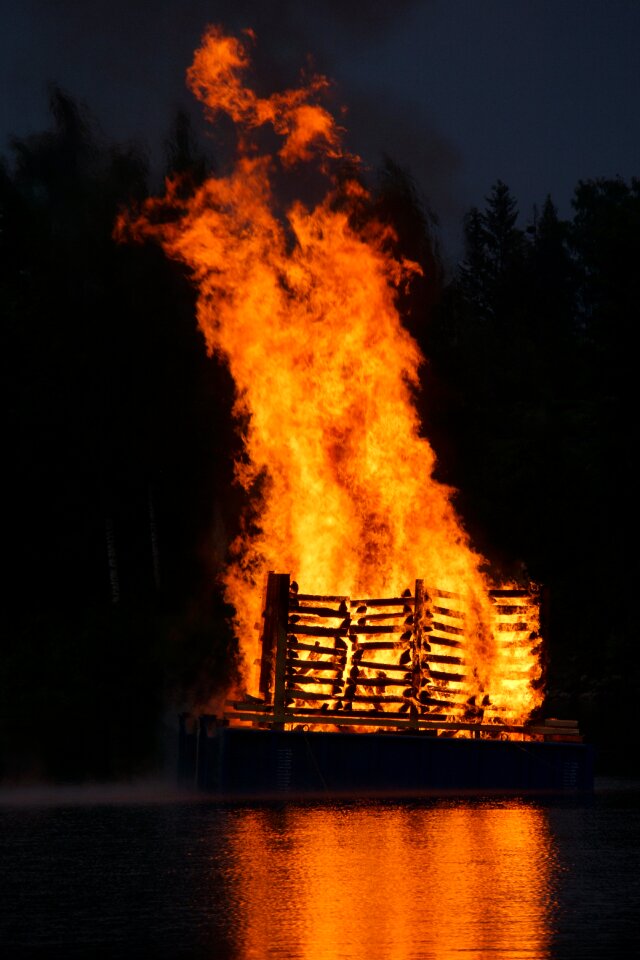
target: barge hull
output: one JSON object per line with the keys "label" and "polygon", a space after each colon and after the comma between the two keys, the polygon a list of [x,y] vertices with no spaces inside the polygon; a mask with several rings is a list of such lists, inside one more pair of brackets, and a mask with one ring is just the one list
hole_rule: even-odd
{"label": "barge hull", "polygon": [[361,797],[443,795],[454,793],[488,794],[493,793],[575,793],[593,791],[593,747],[583,743],[477,739],[405,734],[308,731],[285,731],[244,727],[216,726],[210,730],[203,723],[197,733],[181,733],[179,752],[179,775],[183,784],[192,784],[197,789],[230,798],[252,798],[276,796],[348,796]]}

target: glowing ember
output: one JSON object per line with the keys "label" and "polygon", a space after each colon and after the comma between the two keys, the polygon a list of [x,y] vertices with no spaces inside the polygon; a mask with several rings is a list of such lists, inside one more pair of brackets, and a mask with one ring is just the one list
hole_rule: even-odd
{"label": "glowing ember", "polygon": [[[473,550],[451,502],[452,490],[433,480],[435,456],[421,429],[410,392],[418,383],[419,347],[403,327],[395,305],[396,291],[420,269],[389,254],[390,229],[380,224],[355,225],[368,193],[354,178],[338,186],[330,171],[343,158],[338,125],[319,101],[328,82],[318,76],[306,86],[262,99],[241,81],[250,63],[245,44],[211,27],[188,72],[189,87],[206,106],[212,119],[225,112],[237,128],[237,160],[229,175],[209,179],[185,202],[179,181],[167,182],[165,198],[149,201],[141,215],[120,220],[120,235],[158,238],[168,254],[189,264],[199,291],[198,321],[210,349],[225,357],[237,387],[236,412],[246,418],[245,459],[237,468],[238,480],[249,490],[259,478],[258,526],[232,544],[232,560],[225,574],[226,597],[236,610],[235,624],[244,654],[247,684],[256,691],[265,579],[269,570],[290,572],[307,593],[358,598],[398,597],[419,578],[442,594],[432,600],[444,640],[464,624],[464,681],[447,679],[446,673],[460,674],[459,664],[442,662],[442,677],[432,678],[443,699],[479,703],[489,695],[493,710],[505,721],[522,722],[542,697],[530,682],[541,675],[534,643],[537,633],[536,606],[500,608],[483,571],[486,562]],[[325,198],[312,207],[296,201],[279,217],[274,181],[285,169],[292,180],[300,164],[311,165],[328,179]],[[258,147],[265,124],[278,136],[279,149],[271,155]],[[391,613],[377,625],[394,623]]]}

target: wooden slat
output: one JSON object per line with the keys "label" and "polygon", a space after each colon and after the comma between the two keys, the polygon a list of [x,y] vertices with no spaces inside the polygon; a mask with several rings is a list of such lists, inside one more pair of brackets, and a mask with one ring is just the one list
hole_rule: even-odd
{"label": "wooden slat", "polygon": [[337,698],[334,694],[316,693],[309,691],[293,691],[289,689],[287,692],[287,700],[293,699],[314,700],[328,700],[333,701]]}
{"label": "wooden slat", "polygon": [[291,624],[289,632],[295,635],[297,634],[307,636],[331,637],[346,636],[348,627],[340,627],[334,628],[311,625],[301,624]]}
{"label": "wooden slat", "polygon": [[[431,630],[434,631],[442,632],[456,636],[464,635],[464,628],[454,626],[435,621],[433,621],[430,626]],[[429,627],[424,629],[429,630]]]}
{"label": "wooden slat", "polygon": [[299,642],[295,640],[289,640],[288,646],[289,650],[300,650],[304,651],[322,653],[334,655],[339,654],[344,654],[346,657],[346,648],[336,647],[329,647],[302,642]]}
{"label": "wooden slat", "polygon": [[383,634],[399,634],[404,632],[403,626],[389,625],[357,625],[352,623],[348,629],[350,635],[360,634],[364,635]]}
{"label": "wooden slat", "polygon": [[306,670],[335,671],[343,671],[345,666],[346,660],[338,663],[328,663],[327,661],[307,660],[295,658],[287,658],[286,664],[289,669],[295,668],[299,670],[302,668]]}
{"label": "wooden slat", "polygon": [[[336,678],[324,677],[316,677],[303,674],[287,672],[286,676],[287,682],[287,694],[290,695],[295,692],[293,688],[290,684],[311,685],[320,685],[333,686],[336,682]],[[344,681],[337,681],[341,683]]]}
{"label": "wooden slat", "polygon": [[293,616],[306,617],[311,615],[325,618],[344,619],[350,614],[332,608],[317,606],[310,606],[306,607],[300,606],[293,611]]}
{"label": "wooden slat", "polygon": [[406,702],[407,698],[401,696],[395,695],[382,694],[378,695],[374,694],[356,694],[349,698],[343,697],[344,700],[348,699],[355,703],[370,703],[374,702],[387,703],[397,703],[401,704]]}
{"label": "wooden slat", "polygon": [[273,681],[277,639],[277,630],[275,619],[277,584],[273,573],[269,572],[268,576],[265,603],[265,609],[263,613],[264,621],[261,642],[261,665],[259,681],[259,691],[266,699],[271,700],[273,691]]}
{"label": "wooden slat", "polygon": [[349,598],[346,596],[333,596],[325,595],[303,594],[297,593],[297,600],[300,601],[325,602],[330,603],[334,602],[339,603],[344,602],[348,602]]}
{"label": "wooden slat", "polygon": [[358,642],[358,650],[364,650],[365,652],[369,650],[398,650],[403,651],[409,647],[405,642],[391,641],[364,641],[362,642]]}
{"label": "wooden slat", "polygon": [[358,676],[353,682],[355,682],[356,686],[369,686],[373,687],[380,686],[399,686],[406,687],[407,683],[403,677],[399,679],[375,677],[368,677]]}
{"label": "wooden slat", "polygon": [[[410,728],[411,722],[407,714],[386,713],[377,710],[377,717],[370,711],[359,713],[351,711],[340,711],[306,715],[304,710],[286,710],[285,715],[287,724],[302,722],[306,719],[318,719],[322,725],[334,720],[341,726],[351,725],[392,726],[400,728]],[[491,724],[468,721],[459,721],[441,720],[431,715],[429,719],[423,718],[418,719],[418,728],[422,730],[467,731],[498,735],[502,733],[529,734],[539,734],[550,733],[545,728],[530,727],[523,725],[496,723]],[[246,721],[255,721],[261,724],[265,724],[265,716],[261,712],[247,712],[232,714],[228,718]]]}
{"label": "wooden slat", "polygon": [[430,646],[435,645],[443,646],[453,648],[462,648],[463,646],[461,641],[451,639],[451,638],[435,636],[432,634],[427,634],[426,640]]}
{"label": "wooden slat", "polygon": [[290,585],[290,574],[278,574],[270,573],[268,577],[276,582],[273,591],[274,616],[276,644],[273,693],[274,718],[278,726],[281,724],[284,707],[286,658],[287,654],[287,626]]}
{"label": "wooden slat", "polygon": [[488,591],[489,598],[516,598],[525,597],[532,598],[534,595],[530,591],[522,589],[492,589]]}
{"label": "wooden slat", "polygon": [[444,671],[430,670],[430,674],[433,679],[442,680],[449,682],[454,682],[456,683],[463,682],[467,679],[465,674],[450,674]]}
{"label": "wooden slat", "polygon": [[433,612],[441,615],[446,616],[457,619],[465,619],[466,615],[464,612],[438,606],[433,606]]}
{"label": "wooden slat", "polygon": [[447,663],[457,665],[466,665],[466,662],[461,658],[456,656],[441,654],[435,654],[430,652],[423,655],[428,663]]}
{"label": "wooden slat", "polygon": [[408,615],[406,611],[400,611],[396,612],[389,612],[369,614],[368,613],[361,615],[356,622],[364,625],[364,621],[375,621],[391,619],[396,619],[407,618]]}
{"label": "wooden slat", "polygon": [[357,660],[357,666],[359,667],[368,669],[387,670],[398,672],[410,673],[410,665],[403,665],[384,663],[379,663],[374,661],[362,660]]}
{"label": "wooden slat", "polygon": [[352,608],[364,605],[368,607],[383,607],[392,606],[413,605],[414,601],[414,597],[408,596],[407,597],[393,598],[382,598],[353,600],[349,601]]}

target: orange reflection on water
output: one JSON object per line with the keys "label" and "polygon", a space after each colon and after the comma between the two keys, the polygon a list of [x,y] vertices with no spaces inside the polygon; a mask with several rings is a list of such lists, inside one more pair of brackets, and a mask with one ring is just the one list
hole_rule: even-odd
{"label": "orange reflection on water", "polygon": [[415,960],[419,958],[481,960],[516,960],[520,957],[548,958],[551,933],[553,850],[544,810],[515,800],[491,803],[445,802],[424,806],[374,804],[239,810],[229,826],[230,895],[234,903],[238,956],[241,960],[275,957],[300,960]]}

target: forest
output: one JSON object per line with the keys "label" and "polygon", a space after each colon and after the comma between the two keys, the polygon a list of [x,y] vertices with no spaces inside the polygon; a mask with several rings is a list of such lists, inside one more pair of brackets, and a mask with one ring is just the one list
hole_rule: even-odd
{"label": "forest", "polygon": [[[179,710],[221,694],[237,674],[239,655],[217,579],[245,503],[232,472],[241,447],[232,417],[233,385],[223,362],[209,355],[195,321],[195,291],[185,270],[153,244],[119,244],[112,235],[117,213],[156,191],[144,150],[107,142],[89,113],[61,90],[51,90],[51,129],[12,142],[0,168],[0,293],[7,442],[5,449],[5,609],[0,674],[0,779],[10,781],[130,778],[158,771]],[[637,573],[635,464],[636,386],[635,326],[640,295],[640,178],[579,180],[572,197],[570,218],[562,219],[550,196],[523,214],[505,182],[489,183],[483,209],[469,209],[464,222],[464,254],[455,269],[446,268],[436,221],[411,174],[384,157],[371,184],[371,213],[394,226],[399,253],[422,264],[423,278],[399,299],[402,315],[426,357],[417,402],[425,432],[438,456],[437,478],[457,489],[456,505],[473,542],[504,577],[527,577],[545,588],[546,715],[578,719],[601,773],[638,774],[630,748],[640,664],[632,618]],[[168,126],[164,173],[181,175],[186,190],[216,166],[194,133],[187,115],[179,112]]]}

